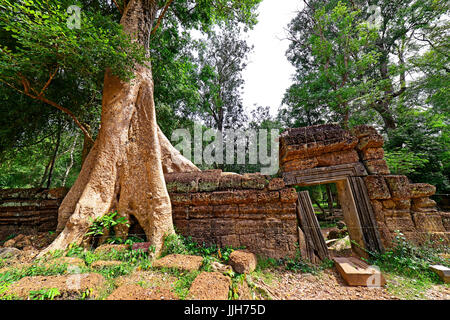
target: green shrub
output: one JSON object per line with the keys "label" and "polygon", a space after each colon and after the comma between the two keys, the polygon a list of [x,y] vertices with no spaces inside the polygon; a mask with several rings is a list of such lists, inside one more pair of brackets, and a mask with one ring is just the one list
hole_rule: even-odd
{"label": "green shrub", "polygon": [[448,248],[444,246],[432,247],[436,244],[429,242],[422,246],[417,246],[407,241],[402,233],[397,232],[393,242],[393,246],[384,253],[371,253],[372,258],[368,261],[373,265],[379,266],[382,270],[406,277],[421,279],[428,279],[434,282],[439,282],[439,277],[429,269],[430,265],[437,264],[448,266],[450,266],[449,261],[439,256],[438,254],[448,250]]}

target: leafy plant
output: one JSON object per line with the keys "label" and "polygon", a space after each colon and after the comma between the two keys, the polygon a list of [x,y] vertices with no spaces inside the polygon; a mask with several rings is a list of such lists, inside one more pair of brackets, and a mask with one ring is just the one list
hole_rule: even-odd
{"label": "leafy plant", "polygon": [[60,292],[57,288],[50,288],[48,289],[43,289],[35,291],[30,291],[29,296],[30,299],[33,300],[54,300],[54,298],[62,294]]}
{"label": "leafy plant", "polygon": [[99,236],[104,235],[105,231],[111,231],[113,227],[114,227],[120,224],[124,224],[128,227],[130,226],[127,219],[123,217],[116,218],[117,214],[117,210],[116,212],[112,212],[104,215],[95,219],[91,219],[92,224],[89,228],[88,233],[87,231],[86,236]]}
{"label": "leafy plant", "polygon": [[402,175],[406,175],[410,174],[414,172],[418,169],[422,168],[429,162],[425,154],[418,153],[414,153],[404,149],[398,149],[390,152],[386,152],[385,157],[387,162],[390,169],[393,174]]}

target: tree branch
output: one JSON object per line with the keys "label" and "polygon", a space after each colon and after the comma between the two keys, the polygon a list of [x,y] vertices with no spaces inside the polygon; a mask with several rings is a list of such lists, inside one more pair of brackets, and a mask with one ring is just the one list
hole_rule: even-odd
{"label": "tree branch", "polygon": [[156,32],[160,25],[164,17],[167,12],[169,7],[173,1],[174,0],[168,0],[165,5],[162,12],[161,13],[159,17],[155,26],[151,32],[152,37]]}
{"label": "tree branch", "polygon": [[79,121],[73,113],[68,109],[46,98],[42,95],[34,95],[29,92],[29,83],[27,79],[21,76],[21,81],[24,86],[24,90],[19,89],[7,82],[0,79],[0,83],[1,82],[18,92],[23,94],[33,99],[43,102],[56,108],[69,116],[81,130],[86,137],[93,143],[94,142],[92,138],[86,129]]}

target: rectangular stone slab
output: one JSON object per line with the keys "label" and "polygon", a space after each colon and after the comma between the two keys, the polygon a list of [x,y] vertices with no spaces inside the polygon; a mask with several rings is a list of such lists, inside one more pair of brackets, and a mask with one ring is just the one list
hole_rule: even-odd
{"label": "rectangular stone slab", "polygon": [[450,283],[450,268],[440,265],[433,265],[431,266],[430,267],[430,271],[431,270],[439,275],[439,276],[444,282],[445,283]]}
{"label": "rectangular stone slab", "polygon": [[384,276],[377,270],[373,268],[364,262],[356,258],[352,257],[347,258],[341,257],[334,257],[333,259],[335,263],[336,268],[343,278],[348,285],[353,286],[368,286],[373,285],[371,280],[375,275],[379,277],[379,285],[383,287],[386,283]]}

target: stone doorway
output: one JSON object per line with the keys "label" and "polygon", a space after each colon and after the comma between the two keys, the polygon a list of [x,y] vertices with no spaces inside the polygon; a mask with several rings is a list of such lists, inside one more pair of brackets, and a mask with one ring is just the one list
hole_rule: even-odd
{"label": "stone doorway", "polygon": [[335,183],[337,188],[339,200],[344,218],[352,244],[352,249],[354,253],[361,257],[368,257],[368,252],[384,251],[380,238],[372,207],[368,196],[367,189],[362,177],[367,175],[366,171],[363,165],[359,163],[354,164],[350,164],[304,170],[301,172],[293,172],[283,173],[283,178],[286,184],[290,186],[309,186]]}

